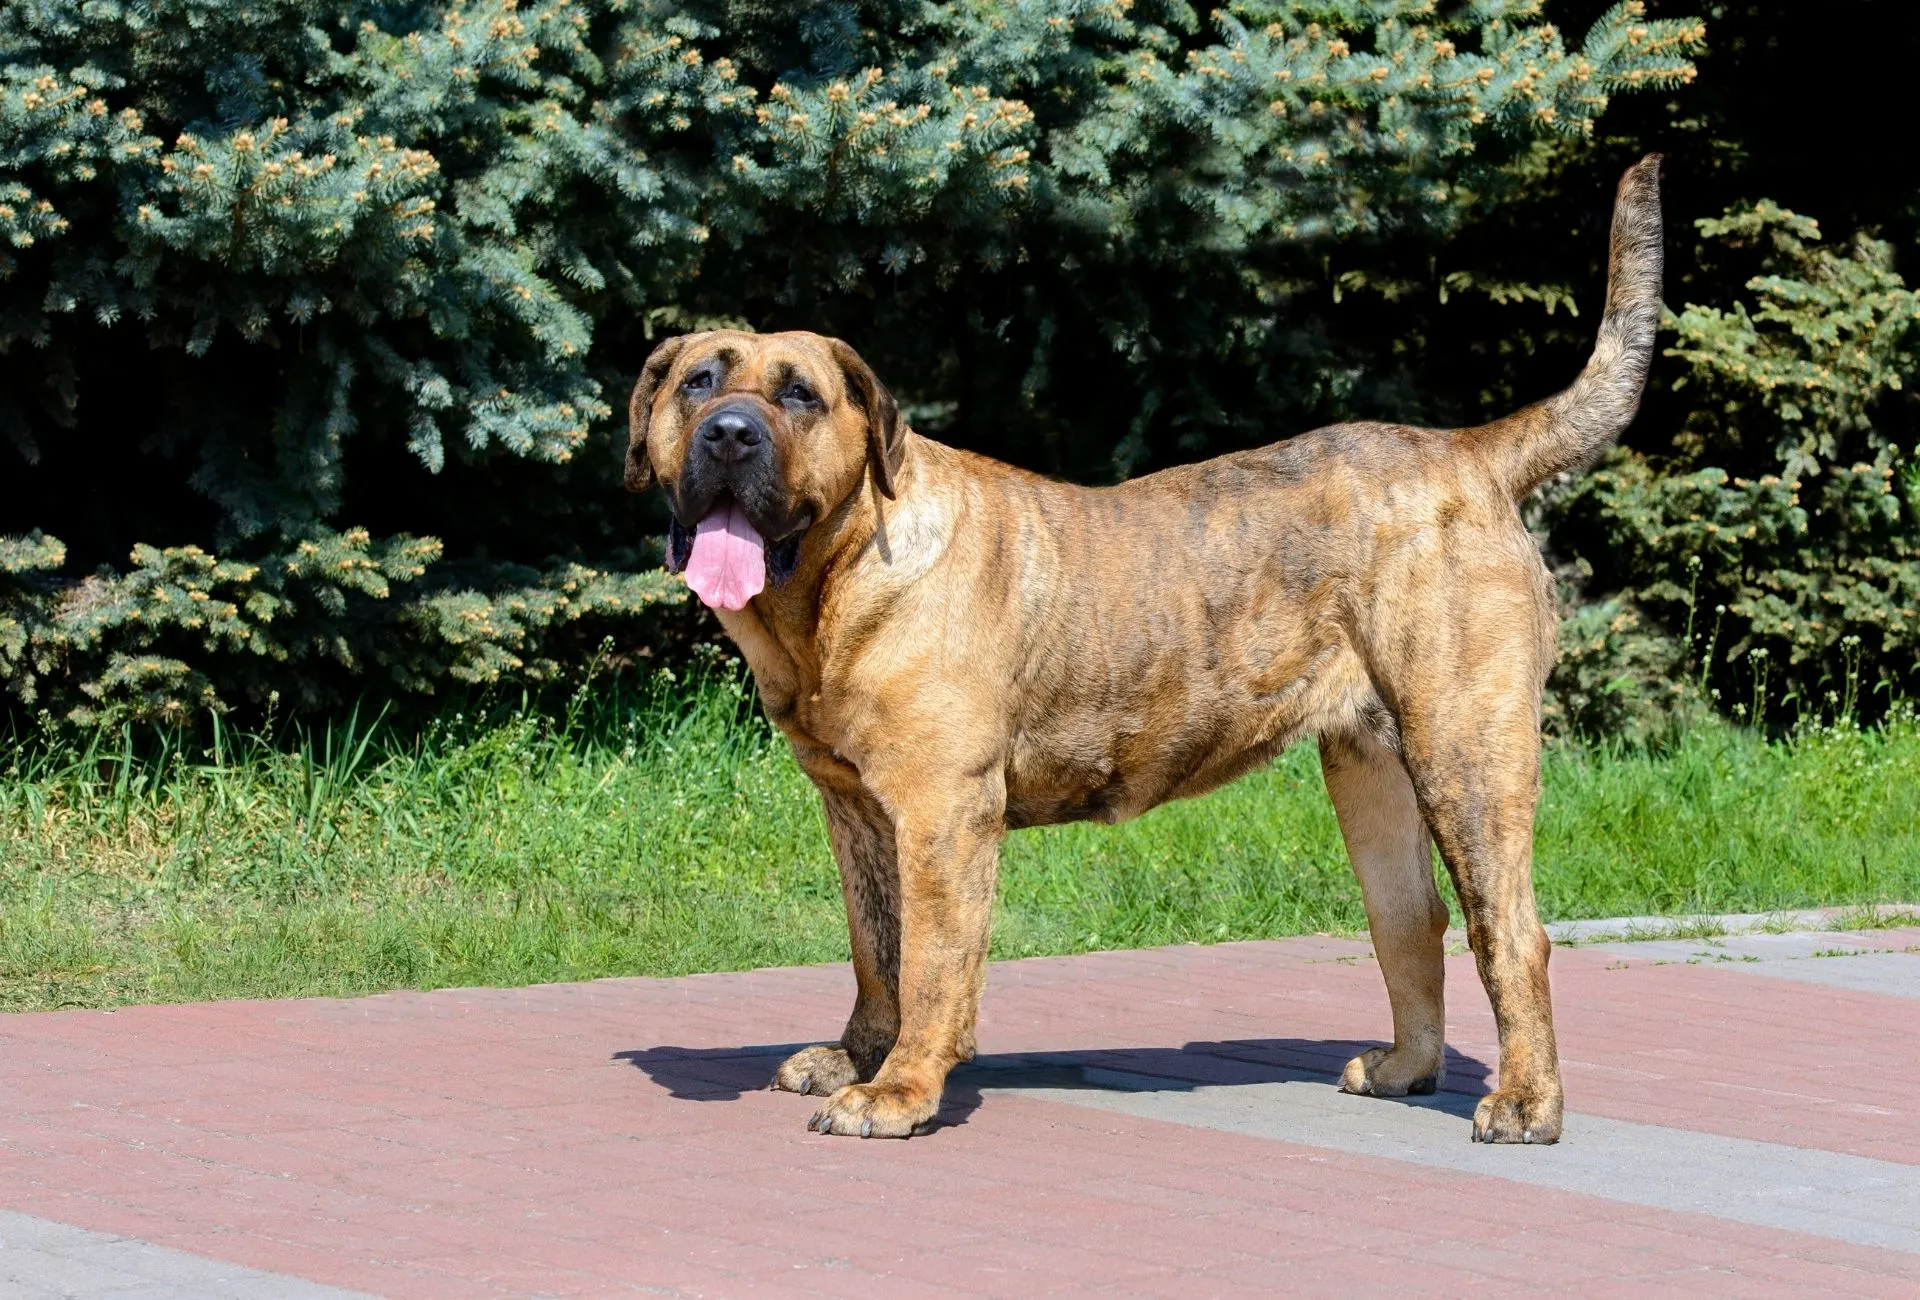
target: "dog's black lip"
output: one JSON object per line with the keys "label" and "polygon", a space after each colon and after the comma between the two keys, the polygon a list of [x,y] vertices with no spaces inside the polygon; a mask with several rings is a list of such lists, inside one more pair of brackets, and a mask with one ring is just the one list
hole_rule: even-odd
{"label": "dog's black lip", "polygon": [[779,536],[773,541],[773,545],[782,545],[792,542],[797,542],[813,523],[813,513],[812,509],[805,509],[797,516],[795,524],[786,533]]}
{"label": "dog's black lip", "polygon": [[693,534],[679,522],[677,515],[670,513],[666,545],[666,568],[669,573],[676,574],[682,573],[691,557]]}
{"label": "dog's black lip", "polygon": [[797,569],[800,547],[809,523],[803,522],[801,526],[768,549],[766,559],[768,576],[775,589],[783,587],[792,577]]}

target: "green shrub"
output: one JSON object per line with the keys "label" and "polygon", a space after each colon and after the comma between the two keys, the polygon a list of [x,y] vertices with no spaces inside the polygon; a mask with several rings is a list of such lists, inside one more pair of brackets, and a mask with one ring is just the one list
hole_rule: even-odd
{"label": "green shrub", "polygon": [[[403,689],[428,691],[441,679],[481,685],[512,678],[537,684],[562,675],[561,655],[582,661],[597,629],[603,636],[656,606],[680,600],[680,590],[661,570],[612,574],[569,563],[544,572],[492,566],[488,591],[420,581],[441,552],[438,542],[401,536],[374,542],[363,529],[340,534],[318,527],[288,553],[255,563],[221,559],[196,547],[135,547],[131,571],[57,585],[46,578],[64,559],[64,548],[49,538],[0,539],[0,674],[22,704],[37,704],[44,681],[60,682],[74,663],[88,665],[77,696],[52,695],[73,722],[96,723],[130,716],[175,722],[223,704],[212,673],[256,699],[280,700],[295,712],[334,702],[325,687],[373,674]],[[394,599],[395,587],[415,589],[411,597]]]}
{"label": "green shrub", "polygon": [[[1611,654],[1621,681],[1671,684],[1675,658],[1699,658],[1705,685],[1740,717],[1783,724],[1799,716],[1878,715],[1893,699],[1913,697],[1920,684],[1920,524],[1910,453],[1900,445],[1915,432],[1906,384],[1920,375],[1920,297],[1898,276],[1889,244],[1863,237],[1841,252],[1822,246],[1815,222],[1763,202],[1697,223],[1702,235],[1729,254],[1759,263],[1746,287],[1756,300],[1726,309],[1691,305],[1667,321],[1678,337],[1666,355],[1685,361],[1693,408],[1665,456],[1620,452],[1565,497],[1554,537],[1590,578],[1589,592],[1608,594],[1625,619],[1637,608],[1682,646],[1659,651],[1643,637]],[[1588,668],[1578,649],[1563,661],[1561,681]]]}

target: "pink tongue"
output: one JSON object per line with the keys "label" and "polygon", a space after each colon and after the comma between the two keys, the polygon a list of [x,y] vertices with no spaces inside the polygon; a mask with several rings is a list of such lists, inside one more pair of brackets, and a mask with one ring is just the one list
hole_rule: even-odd
{"label": "pink tongue", "polygon": [[764,541],[737,504],[730,501],[717,505],[697,526],[684,577],[701,601],[711,608],[738,611],[765,587]]}

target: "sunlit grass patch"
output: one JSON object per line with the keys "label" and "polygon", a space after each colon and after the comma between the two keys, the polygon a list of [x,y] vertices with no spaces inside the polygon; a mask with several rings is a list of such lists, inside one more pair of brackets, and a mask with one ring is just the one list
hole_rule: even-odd
{"label": "sunlit grass patch", "polygon": [[[0,773],[0,1006],[22,1009],[246,996],[347,995],[389,988],[536,982],[838,960],[847,952],[839,890],[816,795],[734,677],[716,669],[692,683],[611,684],[550,716],[530,707],[447,718],[411,735],[352,719],[306,739],[118,734],[23,738]],[[1848,905],[1860,925],[1886,915],[1876,905],[1920,899],[1920,726],[1904,713],[1880,729],[1813,728],[1776,742],[1710,722],[1653,751],[1547,750],[1535,882],[1546,919],[1649,915],[1680,917]],[[994,947],[997,957],[1363,929],[1365,917],[1309,744],[1225,790],[1113,827],[1081,825],[1016,832],[1003,854]]]}

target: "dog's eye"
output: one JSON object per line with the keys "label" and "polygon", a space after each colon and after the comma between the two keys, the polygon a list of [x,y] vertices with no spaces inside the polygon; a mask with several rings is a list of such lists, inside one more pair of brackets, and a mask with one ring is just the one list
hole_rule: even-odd
{"label": "dog's eye", "polygon": [[784,402],[791,402],[803,405],[813,405],[818,401],[812,390],[802,383],[796,381],[791,382],[782,389],[779,395],[780,400]]}
{"label": "dog's eye", "polygon": [[704,392],[711,389],[713,385],[713,376],[711,372],[702,370],[691,375],[683,382],[683,390],[692,393]]}

